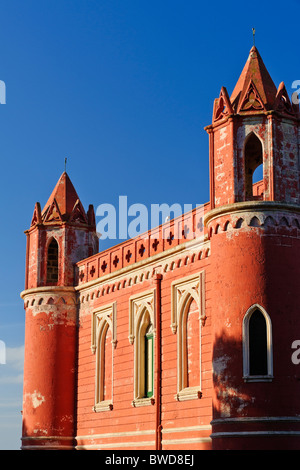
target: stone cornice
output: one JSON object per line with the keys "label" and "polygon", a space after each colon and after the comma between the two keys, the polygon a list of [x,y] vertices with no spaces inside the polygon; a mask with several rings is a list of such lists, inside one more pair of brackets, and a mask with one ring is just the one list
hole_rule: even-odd
{"label": "stone cornice", "polygon": [[99,284],[104,284],[112,280],[116,280],[121,277],[129,273],[133,274],[141,269],[151,266],[155,267],[158,262],[162,261],[189,250],[204,246],[210,244],[209,240],[205,240],[201,237],[197,238],[190,241],[176,246],[166,251],[164,251],[128,266],[114,272],[108,274],[104,276],[99,277],[83,284],[77,285],[75,288],[76,291],[83,291]]}
{"label": "stone cornice", "polygon": [[296,213],[300,214],[300,205],[289,204],[281,202],[271,201],[246,201],[244,202],[240,202],[228,205],[221,206],[210,211],[204,216],[204,224],[206,225],[215,219],[221,216],[225,216],[230,214],[246,212],[252,211],[255,212],[262,212],[266,211],[270,212],[287,212]]}
{"label": "stone cornice", "polygon": [[25,290],[20,293],[20,296],[23,300],[27,295],[46,294],[51,294],[49,295],[57,294],[59,295],[66,292],[75,294],[75,288],[72,286],[44,286],[40,287],[36,287]]}

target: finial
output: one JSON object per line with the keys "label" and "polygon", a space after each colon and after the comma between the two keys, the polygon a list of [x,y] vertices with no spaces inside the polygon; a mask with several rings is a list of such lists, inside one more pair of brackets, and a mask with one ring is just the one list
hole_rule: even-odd
{"label": "finial", "polygon": [[255,48],[255,32],[256,32],[254,27],[253,29],[252,27],[253,39],[253,45]]}
{"label": "finial", "polygon": [[65,171],[66,173],[67,160],[67,158],[65,158]]}

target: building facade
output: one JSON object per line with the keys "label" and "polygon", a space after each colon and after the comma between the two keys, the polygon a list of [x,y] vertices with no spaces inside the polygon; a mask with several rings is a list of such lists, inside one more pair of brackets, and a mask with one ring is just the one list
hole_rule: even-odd
{"label": "building facade", "polygon": [[[99,248],[93,206],[86,212],[67,174],[63,173],[44,208],[36,204],[30,227],[26,232],[27,242],[25,290],[21,293],[26,313],[22,449],[173,450],[220,449],[300,449],[300,365],[292,361],[293,345],[300,331],[299,303],[300,253],[300,155],[299,106],[290,99],[283,83],[275,87],[257,49],[253,47],[231,97],[224,86],[214,102],[212,124],[205,128],[209,136],[210,194],[209,202],[144,234],[101,252]],[[253,174],[258,167],[264,169],[261,181],[253,183]]]}

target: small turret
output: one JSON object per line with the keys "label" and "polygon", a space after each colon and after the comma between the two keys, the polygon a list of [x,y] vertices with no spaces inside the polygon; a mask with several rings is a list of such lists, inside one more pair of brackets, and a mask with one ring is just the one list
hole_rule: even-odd
{"label": "small turret", "polygon": [[25,330],[25,354],[23,408],[23,427],[22,448],[72,449],[74,444],[75,404],[77,325],[76,294],[74,286],[76,282],[75,263],[98,252],[98,243],[93,206],[86,213],[68,175],[65,171],[61,176],[43,210],[38,202],[35,206],[30,228],[25,232],[27,236],[26,276],[25,289],[22,293],[26,313]]}
{"label": "small turret", "polygon": [[30,228],[26,231],[27,239],[26,289],[49,285],[56,285],[73,286],[75,278],[74,267],[75,263],[98,252],[98,238],[96,232],[94,210],[91,204],[87,213],[86,213],[71,181],[68,175],[64,171],[57,183],[43,210],[41,212],[40,204],[36,202]]}
{"label": "small turret", "polygon": [[[277,89],[265,66],[257,48],[253,46],[242,72],[230,97],[225,87],[222,87],[219,97],[214,103],[212,124],[206,128],[210,138],[210,197],[212,209],[232,203],[256,200],[284,202],[291,204],[299,204],[300,200],[298,146],[299,117],[299,106],[291,102],[283,82]],[[254,183],[254,173],[260,166],[262,170],[262,179],[259,188]]]}

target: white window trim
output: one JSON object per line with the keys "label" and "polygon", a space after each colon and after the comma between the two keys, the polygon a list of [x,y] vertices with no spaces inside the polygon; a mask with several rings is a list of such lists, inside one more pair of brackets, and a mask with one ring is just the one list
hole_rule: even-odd
{"label": "white window trim", "polygon": [[[270,318],[268,314],[264,308],[258,304],[253,304],[247,311],[243,319],[243,377],[244,381],[249,382],[265,382],[272,381],[273,377],[273,355],[272,332],[272,323]],[[250,361],[249,338],[249,323],[252,313],[258,309],[263,314],[266,322],[267,342],[267,367],[268,371],[267,375],[250,375]]]}

